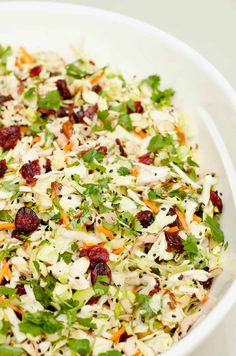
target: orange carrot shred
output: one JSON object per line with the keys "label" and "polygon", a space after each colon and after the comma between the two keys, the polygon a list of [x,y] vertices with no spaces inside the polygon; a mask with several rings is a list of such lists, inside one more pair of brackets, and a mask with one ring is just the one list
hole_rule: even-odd
{"label": "orange carrot shred", "polygon": [[107,229],[100,225],[99,224],[96,228],[97,231],[103,233],[109,237],[112,238],[114,238],[114,233],[111,231]]}
{"label": "orange carrot shred", "polygon": [[64,151],[67,152],[71,151],[73,147],[73,143],[71,141],[65,146],[64,147]]}
{"label": "orange carrot shred", "polygon": [[143,139],[147,137],[147,134],[142,130],[138,132],[138,135]]}
{"label": "orange carrot shred", "polygon": [[178,226],[172,226],[174,227],[170,227],[165,230],[166,232],[171,233],[178,232],[179,230]]}
{"label": "orange carrot shred", "polygon": [[37,135],[37,136],[34,137],[32,141],[32,143],[33,145],[41,140],[41,137]]}
{"label": "orange carrot shred", "polygon": [[21,47],[20,48],[22,54],[21,59],[22,63],[26,63],[30,64],[34,63],[34,59],[32,55],[28,52],[27,52],[25,48]]}
{"label": "orange carrot shred", "polygon": [[182,129],[181,128],[176,126],[175,128],[179,141],[181,145],[186,145],[187,143],[185,135]]}
{"label": "orange carrot shred", "polygon": [[5,222],[0,222],[0,231],[4,230],[13,229],[15,228],[15,223]]}
{"label": "orange carrot shred", "polygon": [[123,325],[110,339],[111,340],[115,342],[115,343],[119,343],[120,337],[124,334],[126,330],[125,329]]}
{"label": "orange carrot shred", "polygon": [[68,226],[70,222],[68,217],[66,213],[62,213],[64,214],[61,214],[61,219],[62,221],[65,226]]}
{"label": "orange carrot shred", "polygon": [[201,223],[202,219],[198,216],[195,214],[193,216],[193,221],[198,222],[196,223]]}
{"label": "orange carrot shred", "polygon": [[135,167],[132,169],[131,176],[137,177],[139,171],[139,167]]}
{"label": "orange carrot shred", "polygon": [[112,251],[113,254],[117,254],[117,255],[122,253],[125,249],[124,247],[121,247]]}
{"label": "orange carrot shred", "polygon": [[104,73],[105,72],[102,72],[100,73],[96,76],[90,80],[90,82],[92,85],[97,84],[102,77],[103,77]]}
{"label": "orange carrot shred", "polygon": [[145,198],[143,200],[146,205],[151,209],[154,214],[157,214],[159,210],[155,204],[149,200]]}
{"label": "orange carrot shred", "polygon": [[202,303],[206,303],[209,299],[209,296],[207,295],[205,295],[202,300]]}
{"label": "orange carrot shred", "polygon": [[4,261],[2,270],[0,272],[0,283],[2,282],[6,274],[9,269],[9,262],[6,262]]}
{"label": "orange carrot shred", "polygon": [[186,231],[184,232],[188,232],[189,230],[189,228],[187,224],[184,216],[181,211],[177,210],[176,209],[176,213],[184,230]]}

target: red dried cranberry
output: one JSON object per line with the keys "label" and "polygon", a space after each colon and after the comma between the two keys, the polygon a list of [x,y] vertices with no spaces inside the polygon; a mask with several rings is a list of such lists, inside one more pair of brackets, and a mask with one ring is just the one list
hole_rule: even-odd
{"label": "red dried cranberry", "polygon": [[0,160],[0,178],[3,177],[7,169],[6,160],[4,159],[2,160]]}
{"label": "red dried cranberry", "polygon": [[91,281],[93,285],[94,285],[98,276],[106,276],[111,280],[112,277],[110,268],[109,267],[105,262],[99,262],[99,263],[95,265],[91,272]]}
{"label": "red dried cranberry", "polygon": [[128,114],[133,113],[143,113],[144,111],[144,110],[140,101],[135,101],[134,104],[134,110],[129,107],[127,109]]}
{"label": "red dried cranberry", "polygon": [[102,91],[102,87],[98,84],[97,84],[92,87],[92,91],[96,92],[97,94],[101,92]]}
{"label": "red dried cranberry", "polygon": [[22,239],[20,235],[20,232],[19,231],[15,229],[15,230],[12,231],[11,237],[19,240],[22,241]]}
{"label": "red dried cranberry", "polygon": [[87,108],[84,112],[84,116],[88,117],[89,119],[93,119],[93,118],[97,112],[98,108],[98,105],[96,104],[94,105],[92,105]]}
{"label": "red dried cranberry", "polygon": [[25,294],[26,294],[25,288],[23,284],[20,284],[16,285],[17,292],[15,293],[20,296],[21,296]]}
{"label": "red dried cranberry", "polygon": [[59,80],[57,80],[56,83],[57,88],[61,96],[64,100],[71,99],[72,97],[72,95],[69,89],[65,80],[61,79]]}
{"label": "red dried cranberry", "polygon": [[43,117],[48,117],[50,115],[55,115],[56,113],[56,111],[52,109],[38,108],[37,107],[37,112],[39,112],[42,116]]}
{"label": "red dried cranberry", "polygon": [[136,216],[136,217],[144,228],[146,228],[150,225],[153,218],[153,213],[151,211],[147,210],[143,210],[143,211],[138,212]]}
{"label": "red dried cranberry", "polygon": [[75,109],[71,108],[70,109],[68,114],[71,122],[76,124],[79,123],[84,123],[84,120],[83,119],[85,115],[83,107],[82,107],[77,111],[75,113]]}
{"label": "red dried cranberry", "polygon": [[87,253],[88,249],[82,249],[81,251],[80,249],[79,257],[86,257],[87,255]]}
{"label": "red dried cranberry", "polygon": [[57,115],[58,118],[62,118],[66,116],[68,116],[68,108],[64,107],[60,107],[58,112]]}
{"label": "red dried cranberry", "polygon": [[38,227],[40,223],[40,220],[35,212],[31,209],[26,207],[23,207],[18,210],[18,211],[15,218],[15,224],[16,228],[20,233],[27,234],[34,232]]}
{"label": "red dried cranberry", "polygon": [[39,175],[41,173],[41,169],[39,164],[39,160],[34,160],[34,161],[26,163],[21,167],[20,172],[22,176],[26,181],[27,184],[31,184],[31,185],[35,184],[37,180],[35,177],[35,175]]}
{"label": "red dried cranberry", "polygon": [[210,194],[210,199],[214,207],[216,207],[218,209],[219,213],[222,213],[223,208],[223,204],[222,200],[219,196],[217,191],[211,191]]}
{"label": "red dried cranberry", "polygon": [[17,142],[20,138],[21,137],[20,132],[20,127],[15,125],[7,127],[1,128],[0,129],[0,145],[3,149],[4,151],[12,149],[16,146]]}
{"label": "red dried cranberry", "polygon": [[152,164],[154,160],[153,153],[149,152],[147,152],[147,153],[139,157],[138,156],[138,161],[141,163],[148,165]]}
{"label": "red dried cranberry", "polygon": [[10,95],[6,96],[2,95],[0,95],[0,105],[4,104],[6,102],[13,100],[12,96]]}
{"label": "red dried cranberry", "polygon": [[96,262],[94,263],[103,262],[107,262],[109,259],[109,253],[106,249],[101,246],[97,245],[98,246],[93,246],[89,248],[87,252],[87,256],[91,262]]}
{"label": "red dried cranberry", "polygon": [[161,290],[160,285],[160,281],[157,277],[156,279],[156,284],[154,288],[154,289],[149,292],[149,295],[152,296],[157,293]]}
{"label": "red dried cranberry", "polygon": [[[176,226],[180,228],[181,230],[182,228],[182,226],[178,217],[179,216],[177,216],[173,223],[169,224],[168,227],[172,227]],[[170,207],[168,212],[167,215],[169,216],[173,216],[177,214],[176,211],[177,213],[178,208],[175,206],[171,206],[173,207]]]}
{"label": "red dried cranberry", "polygon": [[167,243],[167,252],[174,251],[178,253],[182,253],[183,252],[183,248],[182,239],[179,237],[178,232],[168,233],[170,232],[165,232],[165,235]]}
{"label": "red dried cranberry", "polygon": [[120,152],[121,156],[125,157],[129,157],[128,156],[126,152],[120,139],[117,138],[115,141],[116,143],[119,147]]}
{"label": "red dried cranberry", "polygon": [[39,76],[40,72],[41,74],[42,68],[41,66],[35,66],[35,67],[31,69],[29,75],[31,78]]}
{"label": "red dried cranberry", "polygon": [[51,165],[51,160],[47,158],[46,161],[45,169],[46,173],[50,172],[52,170]]}
{"label": "red dried cranberry", "polygon": [[98,153],[99,152],[102,152],[107,153],[108,150],[106,146],[101,146],[97,148]]}
{"label": "red dried cranberry", "polygon": [[91,305],[97,304],[97,303],[100,298],[100,296],[93,296],[93,298],[92,296],[86,304]]}
{"label": "red dried cranberry", "polygon": [[201,280],[200,283],[203,287],[205,289],[210,289],[214,280],[214,278],[209,278],[208,280],[203,282]]}

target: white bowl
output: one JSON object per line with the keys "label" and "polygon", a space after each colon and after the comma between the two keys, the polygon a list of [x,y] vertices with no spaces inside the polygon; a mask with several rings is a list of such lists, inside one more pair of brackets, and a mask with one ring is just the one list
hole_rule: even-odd
{"label": "white bowl", "polygon": [[0,42],[21,45],[31,49],[53,49],[67,55],[69,45],[84,47],[98,63],[104,64],[109,63],[118,67],[126,74],[137,74],[142,77],[154,73],[160,74],[163,80],[163,84],[174,88],[177,92],[176,102],[186,110],[196,121],[198,129],[198,140],[201,146],[202,157],[202,164],[205,170],[215,172],[220,176],[221,188],[223,194],[225,207],[222,221],[226,239],[229,241],[225,270],[213,286],[212,295],[216,297],[216,302],[213,308],[207,304],[205,310],[206,316],[189,332],[187,336],[169,351],[166,355],[182,356],[187,354],[200,343],[221,320],[236,299],[236,284],[234,280],[235,265],[233,265],[235,259],[233,253],[236,249],[236,240],[235,236],[236,226],[235,212],[236,192],[236,177],[232,162],[226,148],[225,143],[233,156],[235,151],[236,113],[236,96],[234,91],[216,69],[198,54],[182,42],[151,26],[130,18],[113,13],[96,9],[73,5],[42,2],[0,2]]}

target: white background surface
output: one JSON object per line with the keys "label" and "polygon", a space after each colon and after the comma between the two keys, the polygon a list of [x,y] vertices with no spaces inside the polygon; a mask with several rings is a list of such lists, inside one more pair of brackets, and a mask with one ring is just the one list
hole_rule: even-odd
{"label": "white background surface", "polygon": [[[236,24],[236,0],[69,0],[69,2],[98,7],[119,12],[142,20],[148,22],[173,35],[184,41],[199,52],[211,62],[226,78],[236,90],[236,48],[235,44]],[[236,325],[236,305],[223,321],[196,351],[191,354],[191,356],[232,356],[236,355],[235,339]]]}

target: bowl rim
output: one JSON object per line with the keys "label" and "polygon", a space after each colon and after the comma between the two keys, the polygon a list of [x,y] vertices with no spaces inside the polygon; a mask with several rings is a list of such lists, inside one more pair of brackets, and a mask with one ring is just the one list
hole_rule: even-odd
{"label": "bowl rim", "polygon": [[[25,14],[30,13],[37,14],[37,11],[41,12],[43,9],[49,13],[53,13],[53,15],[61,14],[68,15],[72,13],[74,15],[84,13],[87,15],[98,15],[108,19],[112,18],[116,21],[132,27],[141,28],[146,32],[153,34],[166,41],[170,46],[174,47],[181,52],[196,64],[203,69],[222,87],[226,97],[230,99],[230,103],[236,112],[236,92],[222,74],[206,59],[194,49],[183,41],[151,24],[145,22],[119,13],[91,6],[86,6],[68,2],[47,1],[43,0],[34,1],[9,1],[5,0],[0,2],[0,9],[11,12],[13,10],[19,13],[23,11]],[[228,312],[236,301],[236,280],[233,280],[227,291],[223,297],[205,317],[202,323],[198,325],[180,341],[164,354],[166,356],[183,356],[194,350],[214,329]],[[209,126],[217,139],[220,149],[221,157],[224,156],[223,164],[231,190],[235,209],[236,207],[236,173],[230,155],[220,134],[213,121],[210,118]]]}

